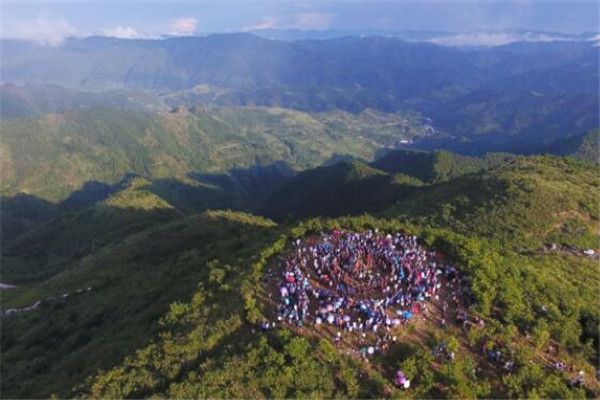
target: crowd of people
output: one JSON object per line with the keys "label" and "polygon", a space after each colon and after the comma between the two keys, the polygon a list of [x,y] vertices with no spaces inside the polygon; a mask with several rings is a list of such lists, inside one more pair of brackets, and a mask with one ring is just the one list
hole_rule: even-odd
{"label": "crowd of people", "polygon": [[[461,280],[456,268],[439,264],[437,255],[420,245],[416,236],[409,236],[398,233],[394,234],[380,235],[375,230],[362,233],[335,231],[329,234],[322,234],[320,238],[306,241],[296,240],[291,254],[281,260],[283,267],[283,275],[278,287],[280,299],[277,309],[278,320],[301,327],[307,324],[331,324],[343,331],[365,333],[389,332],[391,328],[407,323],[418,314],[426,311],[428,299],[437,298],[442,285],[442,279],[460,287]],[[449,300],[458,303],[459,294],[455,293]]]}
{"label": "crowd of people", "polygon": [[[451,318],[464,329],[485,327],[485,322],[477,316],[470,316],[464,307],[463,296],[469,294],[467,280],[455,267],[443,263],[437,253],[422,246],[417,237],[399,233],[391,234],[381,234],[376,230],[370,230],[363,233],[336,231],[294,242],[292,251],[279,259],[282,273],[269,271],[266,280],[276,277],[277,293],[275,298],[277,321],[271,322],[265,320],[260,327],[265,331],[280,325],[292,325],[301,329],[307,325],[316,326],[323,325],[333,327],[332,340],[336,346],[340,347],[346,332],[358,340],[359,346],[349,346],[345,351],[368,360],[376,352],[384,352],[391,343],[396,342],[394,327],[406,324],[421,314],[427,314],[429,301],[435,299],[439,308],[439,323],[443,328],[447,323],[447,318]],[[483,352],[489,361],[504,369],[505,373],[512,374],[515,368],[514,354],[503,354],[501,348],[494,343],[488,342],[483,345]],[[454,351],[447,349],[444,341],[433,347],[433,356],[451,361],[456,357]],[[396,386],[406,389],[410,387],[410,379],[400,370],[396,374]],[[569,381],[570,386],[582,386],[584,373],[580,371],[576,378]],[[562,371],[567,370],[563,362],[556,362],[555,369]]]}
{"label": "crowd of people", "polygon": [[[376,230],[370,230],[363,233],[336,231],[294,242],[292,251],[279,259],[282,273],[269,271],[265,280],[276,279],[277,292],[275,296],[276,322],[263,321],[261,327],[264,331],[280,325],[292,325],[301,329],[307,325],[316,326],[333,326],[332,339],[336,346],[340,347],[347,332],[358,341],[359,346],[346,346],[345,352],[368,359],[377,352],[384,352],[390,344],[397,341],[393,328],[408,323],[421,314],[427,314],[429,301],[435,299],[439,308],[439,322],[442,327],[446,326],[448,317],[464,329],[485,327],[484,319],[469,315],[462,301],[469,292],[467,280],[455,267],[443,263],[437,253],[422,246],[417,237],[399,233],[391,234],[381,234]],[[483,353],[489,361],[510,374],[515,370],[514,354],[503,354],[501,348],[494,343],[488,342],[483,345]],[[456,353],[446,348],[445,341],[433,347],[433,356],[453,362]],[[398,387],[406,389],[410,387],[410,380],[402,370],[397,370],[395,382]],[[576,378],[569,380],[570,386],[582,386],[584,374],[581,370]],[[563,362],[555,362],[555,369],[563,372],[568,370]]]}

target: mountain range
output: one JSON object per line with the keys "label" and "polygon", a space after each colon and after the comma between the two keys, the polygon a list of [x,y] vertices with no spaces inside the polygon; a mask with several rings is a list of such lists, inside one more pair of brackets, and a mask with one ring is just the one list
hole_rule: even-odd
{"label": "mountain range", "polygon": [[[260,89],[276,94],[283,94],[286,90],[317,91],[340,89],[388,94],[400,100],[458,86],[468,89],[506,85],[507,81],[520,79],[521,90],[536,89],[536,79],[527,79],[527,73],[544,73],[548,76],[559,67],[580,68],[580,76],[571,73],[571,78],[597,79],[598,49],[591,41],[520,42],[481,50],[461,50],[420,42],[409,42],[391,37],[343,37],[326,40],[303,40],[291,42],[265,39],[251,34],[222,34],[203,37],[173,38],[161,40],[131,40],[101,37],[71,38],[59,47],[46,47],[13,40],[3,40],[2,76],[4,81],[54,83],[77,88],[101,89],[118,88],[171,90],[190,89],[203,83],[247,93]],[[561,90],[565,87],[548,85],[546,89]],[[595,90],[588,87],[585,91],[589,93]]]}
{"label": "mountain range", "polygon": [[[502,45],[453,45],[468,38],[441,32],[260,32],[134,41],[107,37],[72,38],[55,48],[11,40],[2,40],[0,100],[1,255],[0,394],[1,398],[334,398],[599,398],[600,384],[597,375],[600,318],[597,267],[600,235],[599,178],[599,49],[591,34],[574,35],[519,31],[503,32],[522,39]],[[435,312],[399,329],[387,352],[357,357],[351,343],[332,344],[336,329],[328,325],[321,331],[287,327],[265,328],[264,321],[272,318],[282,259],[299,239],[311,241],[323,232],[339,231],[401,233],[411,236],[460,271],[466,310],[474,326],[438,319]],[[393,384],[398,368],[411,378],[408,391]],[[481,351],[493,347],[501,363]],[[441,344],[454,355],[438,355]]]}
{"label": "mountain range", "polygon": [[46,47],[13,40],[3,40],[3,57],[0,67],[5,85],[1,87],[2,115],[7,118],[97,106],[105,106],[138,111],[170,110],[182,106],[188,108],[199,105],[281,107],[307,112],[321,112],[339,109],[355,114],[369,108],[389,113],[416,113],[433,128],[446,136],[445,140],[419,145],[426,149],[445,147],[451,150],[474,154],[506,149],[514,142],[522,145],[547,142],[562,136],[581,134],[598,126],[599,47],[586,38],[536,42],[517,42],[489,48],[462,49],[380,36],[351,36],[326,39],[285,41],[268,39],[246,33],[154,40],[129,40],[103,37],[73,38],[58,47]]}

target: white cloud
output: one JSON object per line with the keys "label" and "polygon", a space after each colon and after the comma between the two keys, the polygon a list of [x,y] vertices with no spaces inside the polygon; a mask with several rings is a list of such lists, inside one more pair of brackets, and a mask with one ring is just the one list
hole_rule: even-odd
{"label": "white cloud", "polygon": [[313,29],[320,30],[329,28],[331,25],[332,15],[327,13],[311,12],[301,12],[303,13],[293,14],[284,18],[266,17],[259,22],[253,25],[243,27],[242,31],[252,31],[266,29],[291,29],[308,30]]}
{"label": "white cloud", "polygon": [[598,34],[588,39],[588,41],[593,42],[593,46],[598,47],[600,46],[600,34]]}
{"label": "white cloud", "polygon": [[301,13],[296,15],[296,20],[293,28],[305,30],[312,29],[324,29],[329,28],[332,18],[331,14],[314,12],[310,12],[306,13]]}
{"label": "white cloud", "polygon": [[67,37],[74,36],[78,36],[79,32],[64,18],[55,16],[47,12],[42,12],[34,20],[17,23],[8,24],[2,27],[2,38],[31,41],[41,45],[50,46],[59,46]]}
{"label": "white cloud", "polygon": [[181,18],[174,21],[170,24],[170,30],[169,34],[176,36],[186,36],[194,34],[196,30],[197,22],[196,18]]}
{"label": "white cloud", "polygon": [[329,28],[332,20],[332,15],[327,13],[309,12],[305,12],[303,13],[299,13],[283,19],[277,19],[271,16],[265,18],[256,24],[242,28],[242,30],[246,31],[270,29],[287,29],[310,30],[320,30]]}
{"label": "white cloud", "polygon": [[277,20],[273,17],[266,17],[261,21],[254,25],[248,26],[241,29],[244,31],[260,30],[277,28],[278,24],[277,25]]}
{"label": "white cloud", "polygon": [[128,26],[116,26],[118,27],[103,29],[101,33],[103,36],[119,38],[124,39],[134,39],[140,37],[139,33],[133,28]]}

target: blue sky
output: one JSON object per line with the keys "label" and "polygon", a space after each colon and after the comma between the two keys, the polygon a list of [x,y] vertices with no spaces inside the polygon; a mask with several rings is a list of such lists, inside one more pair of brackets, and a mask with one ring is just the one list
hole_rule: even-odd
{"label": "blue sky", "polygon": [[263,1],[188,1],[184,2],[104,1],[12,1],[2,0],[2,37],[19,38],[54,44],[60,43],[66,36],[84,36],[92,34],[135,38],[198,34],[208,32],[230,32],[260,28],[361,30],[365,29],[466,31],[488,29],[498,30],[519,28],[567,32],[598,31],[599,2],[594,0],[561,1],[557,0],[457,0],[453,1],[433,0],[403,0],[382,2],[370,1]]}

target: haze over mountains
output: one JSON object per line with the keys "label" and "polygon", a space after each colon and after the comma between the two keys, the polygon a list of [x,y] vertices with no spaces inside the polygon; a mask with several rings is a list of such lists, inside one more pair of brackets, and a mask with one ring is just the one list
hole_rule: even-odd
{"label": "haze over mountains", "polygon": [[[598,49],[595,40],[560,40],[545,42],[522,42],[485,49],[463,51],[453,48],[383,36],[355,37],[351,36],[319,40],[280,41],[264,39],[252,34],[216,34],[203,37],[168,38],[163,40],[131,40],[103,37],[69,38],[61,46],[51,47],[4,39],[2,69],[4,81],[57,83],[76,88],[98,89],[119,88],[188,90],[201,83],[236,90],[258,88],[287,89],[332,88],[374,91],[380,94],[390,93],[401,100],[456,86],[467,89],[486,87],[501,89],[511,85],[505,78],[515,79],[529,72],[555,72],[557,67],[579,67],[586,71],[576,78],[597,78],[590,67],[598,66]],[[569,82],[549,82],[546,91],[571,91]],[[535,80],[522,79],[521,85],[536,84]],[[588,87],[584,92],[591,93],[594,89]],[[523,90],[540,88],[518,87]]]}
{"label": "haze over mountains", "polygon": [[598,32],[592,32],[574,33],[570,34],[561,32],[540,31],[521,29],[487,30],[475,30],[459,32],[416,30],[400,30],[396,31],[369,29],[355,31],[333,30],[335,29],[321,30],[275,29],[255,29],[248,32],[270,39],[293,40],[315,39],[320,40],[351,36],[366,37],[373,36],[392,37],[408,41],[427,42],[448,46],[459,47],[494,47],[515,42],[539,42],[562,41],[598,41]]}
{"label": "haze over mountains", "polygon": [[[420,31],[262,30],[240,33],[135,40],[96,36],[68,39],[56,47],[15,40],[2,40],[0,106],[1,282],[18,287],[0,291],[2,398],[76,397],[143,398],[383,398],[597,398],[600,393],[597,371],[600,322],[597,267],[599,235],[600,50],[596,33],[571,34],[517,30],[457,33]],[[456,266],[464,278],[466,311],[477,324],[456,324],[457,309],[440,321],[433,298],[431,314],[400,328],[388,351],[362,357],[351,341],[330,342],[337,327],[308,325],[301,330],[278,322],[277,329],[265,328],[264,321],[276,321],[274,301],[280,301],[275,280],[281,275],[280,258],[292,250],[297,239],[312,240],[323,232],[339,230],[362,232],[375,229],[418,236],[421,244],[443,256],[439,263]],[[413,385],[408,391],[393,383],[398,369],[410,376]],[[433,355],[441,343],[457,348],[453,357]],[[499,363],[480,350],[489,345],[502,353]],[[574,370],[555,368],[561,361]],[[576,382],[580,369],[586,380]]]}
{"label": "haze over mountains", "polygon": [[[447,146],[459,151],[476,152],[509,149],[511,142],[544,142],[562,136],[580,134],[598,126],[599,47],[586,36],[553,41],[521,42],[481,49],[460,49],[421,42],[409,42],[393,37],[373,36],[291,41],[269,40],[250,34],[222,34],[203,37],[170,38],[162,40],[130,40],[102,37],[72,38],[56,48],[9,40],[3,41],[2,77],[4,81],[22,84],[56,84],[70,89],[28,86],[21,88],[9,86],[2,89],[3,117],[9,117],[71,108],[76,100],[78,108],[101,104],[137,110],[193,106],[199,103],[212,105],[282,107],[314,112],[336,109],[357,112],[370,108],[385,112],[412,111],[432,121],[431,126],[452,141],[452,145],[436,143],[434,147]],[[58,97],[71,100],[49,101]]]}

